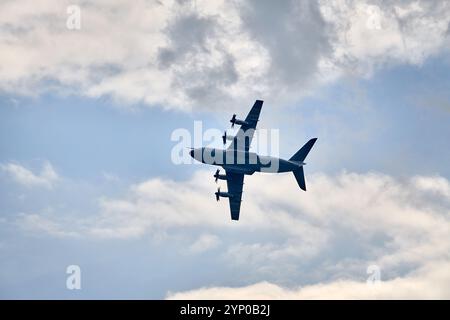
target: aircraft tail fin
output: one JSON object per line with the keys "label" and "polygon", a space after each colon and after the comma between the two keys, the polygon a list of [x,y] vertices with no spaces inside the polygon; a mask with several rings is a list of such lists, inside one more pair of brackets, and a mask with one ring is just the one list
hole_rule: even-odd
{"label": "aircraft tail fin", "polygon": [[298,162],[302,163],[305,159],[312,148],[317,139],[318,138],[314,138],[312,139],[311,139],[298,151],[289,159],[291,161]]}
{"label": "aircraft tail fin", "polygon": [[306,185],[303,166],[303,162],[312,148],[315,143],[317,139],[318,138],[314,138],[312,139],[311,139],[298,151],[289,159],[291,161],[299,164],[299,167],[293,171],[293,173],[299,186],[302,190],[306,191]]}
{"label": "aircraft tail fin", "polygon": [[297,169],[293,171],[293,173],[299,186],[302,190],[306,191],[306,186],[304,173],[303,166],[302,166]]}

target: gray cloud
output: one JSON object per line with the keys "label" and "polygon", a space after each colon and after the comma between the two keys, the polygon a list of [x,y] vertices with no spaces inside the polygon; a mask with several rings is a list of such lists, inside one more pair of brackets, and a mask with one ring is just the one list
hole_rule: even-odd
{"label": "gray cloud", "polygon": [[312,90],[346,75],[367,77],[386,65],[405,63],[421,65],[427,58],[448,49],[448,27],[450,20],[450,4],[440,1],[282,1],[278,2],[249,0],[238,4],[224,0],[191,2],[187,1],[137,1],[131,6],[125,0],[85,2],[81,5],[82,15],[81,30],[76,31],[65,28],[67,2],[48,0],[37,7],[24,1],[2,2],[0,13],[1,28],[0,57],[3,62],[0,72],[0,85],[3,92],[16,94],[33,95],[49,92],[78,94],[90,97],[111,96],[120,104],[129,105],[140,103],[184,110],[219,108],[232,105],[245,106],[256,97],[273,100],[278,106],[298,100]]}
{"label": "gray cloud", "polygon": [[186,15],[182,15],[178,17],[165,29],[165,33],[169,39],[170,44],[169,46],[160,48],[158,54],[158,61],[161,67],[166,68],[174,63],[183,63],[194,56],[197,52],[202,51],[207,52],[207,48],[205,44],[208,38],[214,36],[217,25],[211,17],[200,17],[197,13],[191,12]]}
{"label": "gray cloud", "polygon": [[328,56],[331,52],[330,36],[327,29],[327,25],[321,14],[318,2],[305,0],[299,1],[279,1],[275,2],[268,0],[260,1],[252,0],[242,4],[241,16],[244,28],[252,37],[266,48],[270,55],[270,67],[268,76],[272,85],[281,81],[279,87],[296,87],[312,80],[319,68],[318,63],[321,57]]}
{"label": "gray cloud", "polygon": [[181,71],[175,71],[175,79],[174,84],[175,88],[179,89],[183,88],[189,98],[196,102],[199,108],[206,109],[211,109],[211,107],[216,107],[223,106],[230,102],[230,100],[226,92],[226,87],[237,82],[238,78],[238,74],[236,70],[234,58],[230,54],[225,54],[222,62],[215,66],[205,66],[200,63],[194,65],[189,69]]}

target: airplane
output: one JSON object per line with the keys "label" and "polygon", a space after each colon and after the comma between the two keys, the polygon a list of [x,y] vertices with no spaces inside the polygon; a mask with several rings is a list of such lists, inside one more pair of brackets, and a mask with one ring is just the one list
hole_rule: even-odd
{"label": "airplane", "polygon": [[226,192],[218,190],[215,194],[217,202],[222,197],[228,198],[232,220],[239,220],[243,189],[244,175],[251,175],[255,172],[269,172],[276,173],[293,172],[299,187],[306,192],[306,185],[303,167],[306,163],[304,161],[317,139],[315,138],[311,139],[288,160],[269,156],[263,156],[249,151],[252,140],[263,104],[263,100],[256,100],[245,120],[237,119],[235,113],[230,120],[232,129],[235,125],[240,125],[240,128],[234,137],[227,136],[226,131],[222,137],[224,146],[228,139],[232,141],[231,145],[226,149],[219,149],[202,147],[200,148],[192,148],[189,153],[191,157],[200,162],[211,165],[220,166],[225,170],[225,174],[220,174],[220,168],[213,174],[216,184],[218,180],[226,180],[228,189]]}

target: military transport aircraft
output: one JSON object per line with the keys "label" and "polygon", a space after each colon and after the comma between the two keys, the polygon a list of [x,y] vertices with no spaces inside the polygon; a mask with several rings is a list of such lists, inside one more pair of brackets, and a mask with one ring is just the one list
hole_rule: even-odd
{"label": "military transport aircraft", "polygon": [[317,137],[310,140],[288,160],[269,156],[262,156],[249,151],[251,143],[263,104],[262,100],[256,100],[245,120],[237,119],[235,113],[230,120],[232,128],[236,124],[241,126],[237,133],[234,137],[227,136],[226,131],[222,137],[224,146],[228,139],[232,141],[231,145],[226,149],[219,149],[202,147],[190,150],[190,156],[196,160],[206,164],[221,166],[225,170],[225,174],[220,174],[220,168],[215,172],[214,176],[216,183],[218,179],[227,181],[228,188],[227,192],[220,191],[220,186],[215,194],[217,202],[222,197],[228,197],[229,201],[232,220],[239,220],[240,210],[243,188],[244,175],[251,175],[255,172],[270,172],[274,173],[293,172],[299,186],[302,190],[306,191],[306,186],[303,167],[306,163],[303,162],[316,141]]}

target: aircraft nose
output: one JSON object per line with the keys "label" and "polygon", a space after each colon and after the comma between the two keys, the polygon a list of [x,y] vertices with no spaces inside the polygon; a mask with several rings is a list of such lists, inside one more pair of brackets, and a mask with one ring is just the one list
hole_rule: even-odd
{"label": "aircraft nose", "polygon": [[192,158],[194,158],[194,149],[192,149],[189,153]]}

